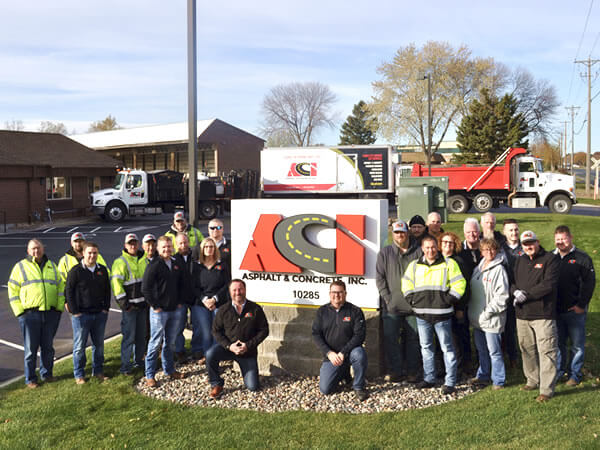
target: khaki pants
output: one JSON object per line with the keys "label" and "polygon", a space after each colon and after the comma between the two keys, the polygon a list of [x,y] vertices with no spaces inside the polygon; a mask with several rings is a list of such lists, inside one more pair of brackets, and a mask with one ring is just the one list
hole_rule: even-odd
{"label": "khaki pants", "polygon": [[524,374],[527,380],[528,386],[539,386],[540,394],[551,397],[553,395],[557,377],[559,364],[558,359],[558,342],[556,320],[525,320],[517,319],[517,331],[519,344],[522,355]]}

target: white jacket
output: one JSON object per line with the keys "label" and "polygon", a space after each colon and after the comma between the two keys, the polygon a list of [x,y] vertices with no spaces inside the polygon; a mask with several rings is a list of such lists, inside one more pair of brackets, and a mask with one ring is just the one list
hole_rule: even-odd
{"label": "white jacket", "polygon": [[495,258],[484,270],[485,259],[483,259],[474,270],[471,280],[470,286],[471,294],[468,306],[468,314],[469,320],[472,326],[486,332],[495,333],[499,333],[503,332],[506,321],[506,314],[507,304],[509,297],[509,285],[508,276],[503,265],[503,256],[499,254]]}

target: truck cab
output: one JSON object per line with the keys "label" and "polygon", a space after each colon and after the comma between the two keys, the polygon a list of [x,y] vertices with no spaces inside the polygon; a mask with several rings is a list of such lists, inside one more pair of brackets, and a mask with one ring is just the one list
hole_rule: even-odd
{"label": "truck cab", "polygon": [[110,221],[117,222],[123,219],[128,213],[131,207],[138,206],[145,206],[148,202],[148,188],[147,173],[143,171],[139,170],[126,169],[118,172],[112,187],[95,192],[91,194],[91,203],[93,212]]}

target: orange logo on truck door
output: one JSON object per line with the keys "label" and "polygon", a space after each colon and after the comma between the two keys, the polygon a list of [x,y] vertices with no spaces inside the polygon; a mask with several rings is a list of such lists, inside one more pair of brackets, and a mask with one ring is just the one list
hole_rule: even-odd
{"label": "orange logo on truck door", "polygon": [[289,177],[294,177],[307,176],[305,177],[313,176],[313,177],[317,176],[317,162],[301,162],[299,163],[291,163],[291,165],[287,175]]}
{"label": "orange logo on truck door", "polygon": [[[336,215],[336,220],[321,214],[302,214],[284,218],[277,214],[262,214],[259,219],[239,269],[260,272],[301,273],[303,268],[322,273],[346,275],[364,275],[365,271],[364,261],[365,257],[365,250],[362,244],[348,233],[352,232],[358,239],[365,239],[365,215]],[[306,238],[306,228],[315,226],[336,229],[336,249],[318,247]]]}

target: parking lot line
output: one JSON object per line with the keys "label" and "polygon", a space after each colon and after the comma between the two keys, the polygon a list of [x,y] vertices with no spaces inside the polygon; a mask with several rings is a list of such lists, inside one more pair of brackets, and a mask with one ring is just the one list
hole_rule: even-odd
{"label": "parking lot line", "polygon": [[19,350],[24,351],[24,347],[17,344],[11,343],[11,342],[0,339],[0,344],[4,344],[5,345]]}
{"label": "parking lot line", "polygon": [[101,227],[97,227],[93,229],[88,233],[93,233],[100,229],[101,229]]}
{"label": "parking lot line", "polygon": [[69,229],[71,230],[66,231],[66,233],[70,233],[77,229],[78,228],[79,228],[77,225],[76,227]]}
{"label": "parking lot line", "polygon": [[48,229],[47,229],[41,233],[48,233],[50,231],[55,229],[57,227],[52,227]]}

